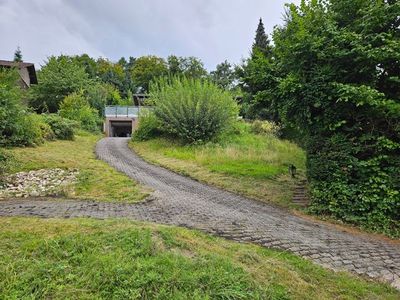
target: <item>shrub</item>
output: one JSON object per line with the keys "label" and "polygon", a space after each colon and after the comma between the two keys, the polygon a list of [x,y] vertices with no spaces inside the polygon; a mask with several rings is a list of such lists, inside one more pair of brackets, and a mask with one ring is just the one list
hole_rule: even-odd
{"label": "shrub", "polygon": [[160,122],[152,111],[141,111],[141,113],[139,119],[138,127],[134,132],[132,138],[134,140],[139,141],[143,141],[148,140],[155,137],[156,136],[160,133]]}
{"label": "shrub", "polygon": [[203,142],[212,139],[225,130],[230,129],[238,114],[238,108],[236,103],[229,93],[221,89],[213,83],[197,79],[177,78],[172,78],[168,80],[162,79],[152,85],[150,90],[151,100],[154,104],[154,111],[155,115],[160,121],[162,129],[168,133],[183,140],[188,143]]}
{"label": "shrub", "polygon": [[22,117],[20,121],[20,126],[18,129],[18,140],[16,140],[16,145],[36,146],[42,144],[45,140],[43,131],[46,130],[47,125],[40,116],[35,113],[29,113]]}
{"label": "shrub", "polygon": [[4,180],[4,175],[9,171],[11,166],[13,162],[13,157],[10,153],[5,151],[5,150],[0,148],[0,182],[1,184]]}
{"label": "shrub", "polygon": [[252,122],[251,127],[251,131],[256,134],[267,135],[280,136],[281,127],[277,124],[271,121],[266,121],[256,120]]}
{"label": "shrub", "polygon": [[19,76],[16,70],[0,70],[0,146],[27,146],[38,145],[44,142],[44,139],[51,136],[51,132],[48,127],[38,115],[29,112],[22,101],[24,95],[18,84]]}
{"label": "shrub", "polygon": [[66,140],[73,140],[74,138],[74,132],[79,126],[79,124],[75,121],[63,118],[61,116],[54,114],[42,114],[43,118],[46,123],[50,126],[54,134],[57,139]]}
{"label": "shrub", "polygon": [[78,121],[83,129],[94,132],[99,130],[99,126],[100,120],[98,115],[98,111],[90,106],[87,99],[80,93],[73,93],[65,97],[60,106],[59,114],[63,117],[72,120]]}
{"label": "shrub", "polygon": [[18,86],[17,83],[19,76],[17,70],[8,70],[2,69],[0,72],[0,146],[13,145],[20,126],[21,121],[25,112],[24,108],[21,103],[22,94],[21,90]]}

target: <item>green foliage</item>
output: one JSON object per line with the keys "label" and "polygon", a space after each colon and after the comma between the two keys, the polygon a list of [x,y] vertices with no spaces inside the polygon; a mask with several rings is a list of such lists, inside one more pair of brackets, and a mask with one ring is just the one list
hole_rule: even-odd
{"label": "green foliage", "polygon": [[106,105],[123,105],[124,103],[123,99],[122,99],[118,89],[112,84],[96,82],[85,88],[84,94],[87,99],[90,106],[98,111],[100,117],[101,115],[102,117],[104,109]]}
{"label": "green foliage", "polygon": [[17,70],[0,70],[0,145],[14,144],[13,140],[17,134],[19,127],[20,120],[22,119],[25,111],[21,103],[22,94],[21,90],[18,86],[17,82],[19,77]]}
{"label": "green foliage", "polygon": [[242,113],[246,118],[253,119],[268,119],[276,122],[280,120],[277,112],[276,93],[275,88],[277,85],[278,81],[274,63],[271,56],[267,56],[256,48],[253,52],[251,57],[245,61],[242,65],[235,70],[240,78],[239,85],[244,92],[243,109]]}
{"label": "green foliage", "polygon": [[53,134],[51,129],[44,121],[41,116],[34,113],[27,113],[22,119],[22,123],[21,130],[19,134],[20,139],[17,145],[25,145],[36,146],[42,144],[46,138],[51,139],[53,138]]}
{"label": "green foliage", "polygon": [[311,182],[313,199],[312,212],[329,214],[346,221],[396,236],[400,235],[400,144],[400,59],[400,31],[398,18],[400,7],[399,1],[382,1],[323,0],[317,1],[304,1],[300,7],[289,6],[286,24],[275,31],[274,67],[278,78],[275,84],[265,88],[266,93],[274,96],[275,107],[284,123],[301,130],[303,137],[307,142],[308,176]]}
{"label": "green foliage", "polygon": [[208,141],[224,131],[232,127],[233,122],[237,117],[237,105],[229,93],[222,90],[213,83],[196,79],[178,78],[172,78],[168,80],[161,79],[151,86],[151,100],[155,104],[154,112],[161,123],[161,127],[164,131],[189,143],[201,142]]}
{"label": "green foliage", "polygon": [[171,55],[167,58],[168,72],[171,76],[183,76],[193,78],[203,78],[207,76],[207,71],[204,67],[203,62],[199,59],[195,57],[178,57],[174,55]]}
{"label": "green foliage", "polygon": [[19,46],[18,46],[14,53],[14,57],[13,61],[16,62],[22,62],[23,60],[23,58],[21,50]]}
{"label": "green foliage", "polygon": [[75,130],[79,127],[79,124],[75,121],[63,118],[60,116],[56,114],[43,114],[42,116],[44,121],[50,126],[54,134],[57,139],[66,140],[73,140],[74,138],[74,134]]}
{"label": "green foliage", "polygon": [[252,48],[252,54],[253,56],[256,52],[260,52],[268,57],[271,53],[272,47],[271,48],[270,42],[267,35],[265,31],[264,25],[261,18],[260,18],[256,33],[255,39]]}
{"label": "green foliage", "polygon": [[145,92],[149,91],[149,86],[150,82],[166,75],[167,75],[168,71],[167,65],[164,59],[156,56],[144,56],[136,59],[131,71],[132,80],[138,88]]}
{"label": "green foliage", "polygon": [[279,136],[281,131],[281,127],[277,124],[271,121],[268,121],[256,120],[251,123],[251,129],[253,133],[258,134],[266,135]]}
{"label": "green foliage", "polygon": [[224,89],[232,89],[236,78],[236,74],[235,71],[231,65],[226,59],[225,61],[217,65],[215,71],[210,72],[210,77],[213,82],[219,86]]}
{"label": "green foliage", "polygon": [[51,56],[48,61],[38,73],[38,77],[39,85],[32,85],[30,104],[36,111],[54,113],[58,111],[61,101],[67,96],[72,93],[77,92],[87,87],[91,82],[84,68],[77,64],[76,60],[70,57],[62,55],[58,57]]}
{"label": "green foliage", "polygon": [[11,153],[4,150],[5,149],[0,148],[0,186],[1,188],[1,184],[4,180],[4,177],[6,173],[10,170],[13,164],[14,160],[14,158]]}
{"label": "green foliage", "polygon": [[41,129],[42,123],[34,114],[29,113],[26,107],[22,103],[23,94],[18,84],[19,76],[17,71],[12,69],[13,70],[0,70],[0,146],[16,146],[37,145],[43,142],[43,138]]}
{"label": "green foliage", "polygon": [[60,109],[59,112],[60,116],[68,119],[78,121],[83,129],[90,131],[95,132],[99,130],[99,126],[100,120],[98,115],[98,111],[90,106],[88,100],[80,93],[73,93],[64,98],[64,99],[60,105]]}
{"label": "green foliage", "polygon": [[132,138],[132,139],[136,141],[143,141],[148,140],[155,137],[160,134],[161,130],[160,129],[160,122],[152,111],[143,111],[143,108],[140,113],[138,127],[134,132]]}

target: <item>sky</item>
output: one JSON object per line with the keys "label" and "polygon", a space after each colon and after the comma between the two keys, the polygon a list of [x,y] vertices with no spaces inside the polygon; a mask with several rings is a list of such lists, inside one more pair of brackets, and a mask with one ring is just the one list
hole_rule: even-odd
{"label": "sky", "polygon": [[0,59],[12,60],[15,49],[20,46],[24,61],[32,62],[39,68],[48,56],[64,54],[71,55],[86,53],[93,57],[104,57],[116,62],[121,57],[155,55],[166,58],[170,54],[181,56],[195,56],[201,59],[209,71],[213,70],[217,64],[226,60],[234,64],[238,63],[249,54],[254,38],[259,18],[263,19],[267,34],[271,33],[274,26],[283,22],[284,4],[290,2],[298,4],[301,0],[0,0]]}

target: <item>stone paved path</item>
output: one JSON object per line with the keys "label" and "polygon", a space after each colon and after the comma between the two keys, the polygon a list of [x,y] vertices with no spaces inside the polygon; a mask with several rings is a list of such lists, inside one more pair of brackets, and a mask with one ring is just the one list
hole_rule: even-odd
{"label": "stone paved path", "polygon": [[268,247],[287,250],[306,258],[326,267],[337,270],[347,270],[355,273],[390,282],[394,286],[400,289],[400,245],[365,235],[357,235],[343,232],[335,227],[315,222],[295,216],[282,209],[233,194],[198,182],[145,162],[131,151],[127,145],[127,139],[115,138],[105,138],[98,143],[96,149],[98,157],[129,176],[154,190],[151,200],[137,204],[102,203],[89,201],[65,200],[14,200],[0,201],[0,216],[74,217],[113,218],[128,218],[200,229],[206,232],[236,240],[256,243]]}

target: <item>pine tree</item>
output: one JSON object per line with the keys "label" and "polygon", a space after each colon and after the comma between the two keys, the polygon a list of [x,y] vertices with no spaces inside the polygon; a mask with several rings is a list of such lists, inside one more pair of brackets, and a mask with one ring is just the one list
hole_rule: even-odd
{"label": "pine tree", "polygon": [[20,62],[24,61],[22,59],[22,55],[20,47],[18,46],[14,54],[14,62]]}
{"label": "pine tree", "polygon": [[252,47],[252,57],[258,51],[262,52],[263,54],[268,55],[271,53],[271,49],[270,42],[267,35],[265,31],[264,25],[261,18],[260,18],[258,26],[256,32],[255,40]]}

